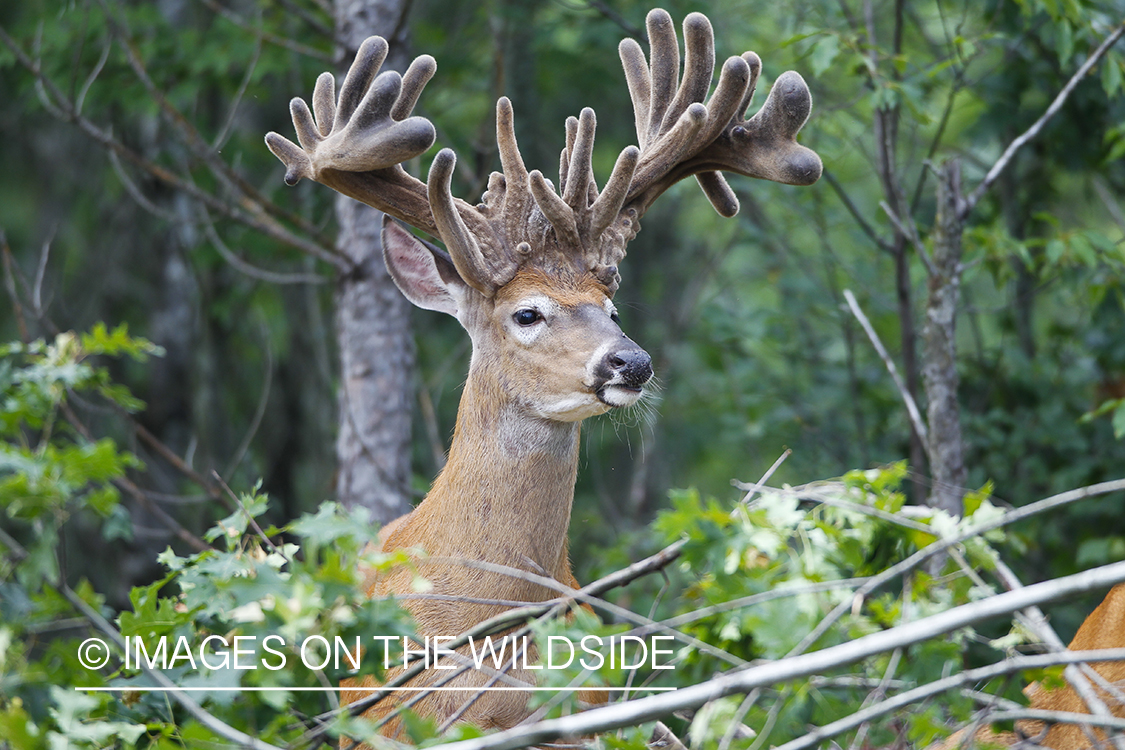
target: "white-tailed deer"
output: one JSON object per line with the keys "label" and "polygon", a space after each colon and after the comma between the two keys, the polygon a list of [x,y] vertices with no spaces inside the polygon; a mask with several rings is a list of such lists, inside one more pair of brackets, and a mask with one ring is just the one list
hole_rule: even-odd
{"label": "white-tailed deer", "polygon": [[[636,404],[652,374],[650,355],[621,332],[611,300],[619,285],[618,267],[646,209],[673,183],[694,175],[719,214],[733,217],[739,205],[721,170],[799,186],[816,182],[823,168],[817,155],[794,140],[812,109],[808,87],[796,72],[781,74],[758,114],[744,119],[762,63],[753,52],[729,58],[709,99],[715,64],[713,33],[708,18],[696,12],[684,19],[685,61],[681,79],[679,45],[670,14],[655,9],[647,16],[651,61],[631,38],[619,45],[640,142],[623,150],[604,188],[599,190],[590,167],[596,120],[591,108],[567,120],[557,191],[539,170],[527,171],[514,138],[512,103],[501,97],[496,106],[497,140],[502,172],[492,174],[481,203],[474,207],[450,195],[455,155],[445,148],[435,156],[425,184],[406,173],[400,163],[428,150],[436,138],[430,121],[410,114],[437,65],[429,55],[416,58],[405,74],[378,72],[388,49],[385,40],[372,36],[362,45],[336,99],[332,74],[318,77],[311,110],[300,98],[290,104],[300,146],[273,132],[265,141],[286,166],[286,183],[311,178],[441,239],[446,251],[424,242],[393,221],[383,225],[384,258],[395,283],[415,305],[455,316],[472,338],[472,355],[447,464],[420,506],[381,531],[382,549],[422,548],[428,556],[421,571],[443,598],[407,600],[421,636],[455,636],[505,609],[495,600],[533,602],[558,596],[548,587],[456,561],[484,561],[549,576],[568,587],[577,587],[568,558],[567,535],[579,454],[579,424],[584,418]],[[508,728],[526,717],[526,692],[488,693],[459,714],[460,706],[491,678],[472,669],[448,684],[466,691],[433,694],[414,708],[442,720],[454,716],[486,728]],[[372,595],[412,592],[412,573],[404,571],[373,580]],[[513,668],[510,676],[533,684],[535,673]],[[371,715],[384,715],[393,704],[384,700]],[[443,671],[419,681],[449,676]],[[363,695],[345,694],[346,703]]]}
{"label": "white-tailed deer", "polygon": [[[1092,738],[1106,748],[1111,747],[1103,730],[1072,723],[1056,723],[1047,728],[1041,721],[1022,720],[1016,722],[1015,732],[994,732],[987,726],[977,730],[972,743],[965,736],[967,730],[957,731],[934,749],[951,750],[969,746],[1010,747],[1027,739],[1037,745],[1055,750],[1081,750],[1095,746]],[[1072,651],[1125,648],[1125,583],[1114,587],[1103,601],[1085,620],[1068,647]],[[1071,686],[1063,685],[1049,689],[1037,682],[1023,689],[1033,710],[1073,713],[1091,713],[1085,702]],[[1117,687],[1115,695],[1094,683],[1094,691],[1114,716],[1125,719],[1125,701],[1121,700],[1121,692],[1125,690],[1125,661],[1090,663],[1091,667],[1108,683]]]}

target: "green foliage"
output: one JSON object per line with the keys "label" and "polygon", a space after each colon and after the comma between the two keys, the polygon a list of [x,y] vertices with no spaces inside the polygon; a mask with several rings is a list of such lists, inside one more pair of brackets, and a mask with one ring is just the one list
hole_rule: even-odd
{"label": "green foliage", "polygon": [[[330,503],[266,534],[293,540],[276,544],[261,535],[256,521],[268,511],[269,499],[256,488],[237,499],[237,507],[204,536],[222,546],[182,557],[169,549],[158,558],[167,571],[159,581],[132,589],[131,608],[119,614],[116,627],[132,646],[128,657],[106,632],[81,627],[78,635],[52,635],[58,624],[87,613],[75,608],[71,595],[105,616],[104,599],[82,580],[71,594],[58,563],[62,529],[76,515],[89,510],[106,531],[123,511],[114,483],[142,465],[107,438],[90,443],[60,418],[76,394],[95,393],[129,409],[137,402],[111,382],[105,367],[95,364],[92,355],[127,355],[140,359],[159,350],[143,339],[130,338],[125,330],[96,326],[88,335],[62,334],[54,342],[4,346],[5,416],[0,498],[8,526],[23,543],[4,533],[3,580],[0,584],[0,695],[0,725],[3,737],[17,748],[104,747],[115,743],[143,747],[210,742],[218,737],[171,707],[163,695],[137,690],[153,684],[140,662],[156,664],[177,685],[217,689],[203,694],[200,703],[215,716],[238,726],[261,718],[260,737],[283,743],[301,730],[285,718],[293,713],[316,713],[326,708],[318,694],[287,690],[382,672],[382,660],[364,659],[360,668],[334,660],[322,670],[305,669],[301,647],[310,634],[350,649],[373,633],[403,637],[413,632],[406,616],[393,602],[368,600],[363,591],[361,569],[379,570],[405,561],[401,555],[380,555],[367,551],[376,527],[364,512],[347,512]],[[113,651],[110,665],[95,670],[81,663],[80,642],[91,636],[103,638]],[[277,689],[250,693],[220,692],[239,686]],[[115,687],[115,692],[85,693],[75,687]]]}
{"label": "green foliage", "polygon": [[124,324],[110,332],[101,324],[87,334],[62,333],[50,343],[41,340],[26,344],[10,344],[0,347],[0,389],[4,394],[0,409],[0,502],[4,517],[36,532],[27,546],[27,560],[18,572],[22,584],[34,587],[59,575],[54,557],[60,529],[72,515],[88,511],[105,524],[105,534],[110,538],[129,534],[128,524],[124,524],[117,483],[129,469],[143,468],[135,456],[119,450],[111,438],[91,440],[79,434],[63,416],[69,409],[68,400],[80,394],[95,394],[128,411],[141,405],[126,389],[111,382],[107,369],[89,358],[99,355],[128,356],[141,361],[161,350],[146,340],[130,338]]}
{"label": "green foliage", "polygon": [[[1000,511],[989,500],[991,487],[968,495],[966,516],[960,520],[930,509],[902,515],[904,463],[876,470],[852,471],[838,481],[811,484],[784,492],[770,491],[732,506],[691,491],[675,493],[673,510],[662,513],[654,524],[667,540],[686,539],[676,575],[685,588],[667,615],[692,622],[680,627],[696,638],[745,659],[775,660],[790,654],[822,648],[899,625],[975,600],[987,593],[963,575],[955,558],[946,558],[941,578],[914,570],[902,580],[858,603],[814,643],[806,638],[833,609],[852,600],[855,581],[881,572],[939,539],[959,534],[994,519]],[[876,685],[885,677],[920,685],[961,668],[965,646],[979,637],[968,630],[910,648],[901,660],[887,654],[816,677],[815,681],[773,686],[747,708],[738,697],[715,702],[696,714],[688,735],[702,747],[717,747],[735,720],[766,735],[740,741],[743,748],[753,741],[775,745],[804,734],[809,724],[822,725],[853,713],[870,688],[856,687],[857,677]],[[901,733],[921,748],[947,733],[950,720],[964,720],[971,714],[972,704],[948,694],[934,705],[877,722],[870,727],[872,743],[887,744]],[[684,648],[673,672],[664,673],[659,683],[689,684],[721,669],[714,657]],[[996,531],[968,541],[960,553],[972,568],[990,570],[1005,535]],[[897,672],[888,667],[893,657]]]}
{"label": "green foliage", "polygon": [[[663,386],[659,416],[590,425],[570,543],[581,581],[624,565],[671,539],[688,540],[667,592],[654,579],[636,582],[617,601],[630,611],[679,615],[777,591],[791,594],[687,623],[688,634],[741,660],[782,657],[844,596],[841,589],[809,592],[800,587],[876,573],[960,526],[948,517],[913,515],[907,527],[871,514],[913,512],[927,467],[895,463],[908,453],[910,427],[884,367],[841,305],[843,288],[854,289],[899,366],[928,281],[912,246],[901,287],[892,263],[854,219],[853,210],[885,241],[895,233],[879,203],[905,201],[925,247],[933,218],[931,163],[959,155],[970,190],[1011,140],[1033,122],[1120,17],[1120,9],[1082,0],[1022,0],[959,8],[912,2],[898,38],[889,4],[875,4],[875,39],[849,4],[814,0],[763,7],[725,0],[709,4],[721,57],[755,48],[765,61],[754,109],[780,71],[793,67],[809,78],[816,106],[800,141],[817,149],[851,206],[825,182],[808,190],[732,179],[744,208],[738,220],[719,220],[690,184],[670,190],[632,245],[618,302],[631,336],[652,351]],[[148,425],[197,467],[226,466],[263,403],[261,428],[230,484],[249,489],[212,528],[209,509],[183,514],[214,550],[166,550],[157,579],[134,588],[116,623],[129,636],[185,638],[194,649],[208,636],[341,636],[408,631],[397,610],[359,598],[356,566],[402,563],[365,554],[371,520],[327,504],[335,407],[329,287],[269,285],[235,270],[226,254],[263,267],[336,274],[257,230],[198,207],[126,157],[117,166],[72,123],[53,119],[32,76],[0,44],[0,85],[8,98],[0,165],[0,222],[15,254],[13,286],[31,288],[44,244],[47,313],[89,333],[0,349],[0,495],[4,528],[27,554],[0,547],[0,737],[13,746],[210,746],[223,740],[157,694],[60,694],[46,686],[146,684],[136,669],[85,670],[76,660],[74,631],[51,630],[79,615],[55,585],[64,571],[81,599],[108,617],[126,601],[76,580],[114,564],[72,543],[77,536],[130,541],[135,531],[118,484],[142,471],[141,462],[111,426],[83,436],[65,418],[76,396],[134,414],[149,402]],[[964,301],[958,320],[963,425],[972,485],[965,524],[994,515],[991,487],[1014,505],[1119,474],[1125,455],[1125,290],[1117,199],[1125,190],[1121,52],[1113,49],[977,207],[965,235]],[[83,116],[141,156],[227,201],[235,178],[278,200],[255,216],[329,245],[331,194],[307,185],[283,193],[280,168],[261,144],[262,131],[289,129],[285,103],[332,63],[331,17],[321,2],[243,4],[224,15],[205,5],[33,0],[0,8],[0,24],[68,96],[83,95]],[[467,3],[427,0],[411,16],[415,50],[436,55],[440,67],[418,107],[462,158],[455,193],[472,202],[496,159],[488,134],[496,94],[511,95],[528,167],[551,170],[564,141],[563,119],[592,104],[599,108],[595,171],[603,181],[617,152],[636,138],[614,47],[652,4],[625,0],[606,12],[564,3]],[[1089,503],[1017,528],[1007,539],[1033,579],[1125,557],[1119,503]],[[463,334],[451,321],[420,324],[421,388],[436,414],[415,430],[421,490],[437,468],[467,358]],[[903,589],[878,591],[812,647],[870,633],[980,595],[967,580],[915,575]],[[777,687],[740,719],[774,743],[855,707],[868,692],[826,680]],[[280,744],[294,737],[294,715],[316,715],[327,706],[309,693],[209,693],[200,701],[229,724]],[[722,502],[731,476],[759,477],[786,445],[794,451],[774,483],[841,475],[810,500],[773,492],[745,505]],[[285,670],[169,670],[173,680],[201,687],[320,685],[288,650]],[[966,634],[909,652],[897,676],[920,681],[980,652]],[[639,671],[632,684],[687,685],[729,664],[678,643],[675,671]],[[902,731],[919,746],[969,707],[947,696],[910,713]],[[901,195],[888,195],[876,162],[875,118],[895,112]],[[718,745],[742,701],[722,701],[682,728],[704,746]],[[537,637],[624,634],[629,624],[593,622],[580,611],[573,619],[535,625]],[[169,358],[136,367],[158,348],[96,319],[119,321],[168,347]],[[964,548],[970,566],[988,570],[998,537]],[[885,656],[854,668],[854,676],[879,681],[890,663]],[[645,732],[636,727],[604,744],[638,748]],[[433,725],[410,719],[408,732],[430,745]],[[170,494],[195,492],[153,473],[153,485]],[[880,724],[868,741],[887,746],[897,728]],[[370,728],[347,719],[334,729],[363,737]],[[596,679],[619,687],[630,676],[604,669]],[[988,632],[986,652],[1019,639]],[[3,338],[16,337],[17,316],[1,316]],[[677,20],[696,6],[676,0],[666,5]],[[582,673],[561,669],[548,679],[568,683]],[[549,708],[554,715],[574,707],[565,695]],[[221,178],[207,167],[217,160],[231,171]],[[277,547],[261,541],[253,517]]]}

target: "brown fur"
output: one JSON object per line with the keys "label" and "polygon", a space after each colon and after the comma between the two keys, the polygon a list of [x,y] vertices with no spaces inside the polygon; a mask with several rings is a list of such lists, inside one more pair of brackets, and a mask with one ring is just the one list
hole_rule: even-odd
{"label": "brown fur", "polygon": [[[1112,588],[1105,600],[1090,614],[1079,629],[1068,648],[1076,651],[1125,647],[1125,583]],[[966,742],[966,729],[957,732],[938,745],[932,746],[931,750],[955,750],[963,745],[1010,747],[1015,744],[1020,736],[1036,739],[1043,735],[1044,724],[1037,721],[1021,721],[1016,724],[1017,733],[1005,732],[993,733],[989,727],[981,727],[970,742]],[[1078,713],[1089,713],[1085,703],[1069,685],[1047,690],[1038,683],[1033,683],[1024,689],[1032,709]],[[1039,742],[1042,746],[1058,750],[1079,750],[1090,747],[1091,743],[1081,726],[1073,724],[1053,724]],[[1125,689],[1125,662],[1096,662],[1089,665],[1111,683]],[[1125,718],[1125,706],[1096,685],[1095,690],[1116,717]],[[1104,732],[1094,727],[1095,736],[1102,742],[1106,739]]]}
{"label": "brown fur", "polygon": [[[546,296],[564,308],[560,319],[586,304],[603,308],[606,288],[589,278],[560,283],[534,271],[523,271],[492,300],[478,299],[473,330],[474,356],[461,401],[448,461],[424,501],[411,513],[387,525],[380,534],[382,551],[422,549],[417,572],[432,583],[431,593],[474,598],[534,602],[557,597],[559,592],[518,578],[460,564],[456,560],[485,561],[551,577],[568,587],[577,588],[568,557],[567,535],[578,463],[579,421],[561,422],[530,416],[528,404],[554,393],[580,389],[587,359],[598,344],[582,326],[556,320],[558,341],[546,340],[530,352],[506,335],[504,323],[520,300],[534,294]],[[507,609],[500,605],[420,599],[405,599],[404,605],[416,619],[418,636],[456,636]],[[488,729],[510,728],[527,716],[528,693],[483,693],[460,719]],[[489,673],[471,670],[448,684],[466,691],[437,693],[419,702],[413,710],[442,719],[451,715],[491,679]],[[369,596],[412,593],[415,571],[401,569],[370,580]],[[387,698],[364,715],[381,720],[401,701]],[[447,677],[451,672],[427,671],[410,684],[416,685]],[[511,677],[534,684],[536,673],[514,668]],[[340,698],[343,705],[361,699],[367,693],[345,691]],[[581,702],[601,702],[599,693],[579,693]],[[382,731],[390,737],[398,731],[398,720],[391,720]],[[379,684],[369,677],[363,686]],[[533,664],[537,655],[530,653],[527,662]]]}
{"label": "brown fur", "polygon": [[[1112,588],[1106,598],[1082,624],[1068,648],[1074,651],[1125,647],[1125,583]],[[1024,689],[1033,709],[1079,713],[1089,713],[1086,705],[1071,687],[1063,686],[1048,690],[1036,682]],[[1041,744],[1056,750],[1073,750],[1089,747],[1091,743],[1080,725],[1056,724],[1051,726]],[[1125,690],[1125,662],[1093,662],[1089,665],[1110,683]],[[1125,718],[1125,706],[1095,684],[1095,691],[1116,717]],[[1041,722],[1021,722],[1017,727],[1024,735],[1034,737],[1043,731]],[[1106,737],[1102,730],[1093,728],[1094,735],[1102,742]]]}

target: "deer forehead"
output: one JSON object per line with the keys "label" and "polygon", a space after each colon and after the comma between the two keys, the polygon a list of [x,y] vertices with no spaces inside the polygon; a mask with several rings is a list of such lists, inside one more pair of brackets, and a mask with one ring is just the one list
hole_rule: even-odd
{"label": "deer forehead", "polygon": [[575,309],[583,305],[591,304],[606,309],[607,313],[612,313],[614,309],[606,287],[590,275],[561,277],[551,276],[539,270],[525,270],[518,273],[513,280],[499,290],[494,299],[497,307],[505,307],[524,303],[535,302],[542,306],[555,307],[563,309]]}

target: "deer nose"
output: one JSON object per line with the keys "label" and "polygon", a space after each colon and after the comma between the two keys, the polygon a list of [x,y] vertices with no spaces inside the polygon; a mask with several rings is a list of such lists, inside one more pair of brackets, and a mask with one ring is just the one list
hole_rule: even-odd
{"label": "deer nose", "polygon": [[646,352],[638,347],[609,353],[606,357],[606,364],[614,375],[621,378],[622,384],[629,388],[639,389],[653,376],[651,356]]}

